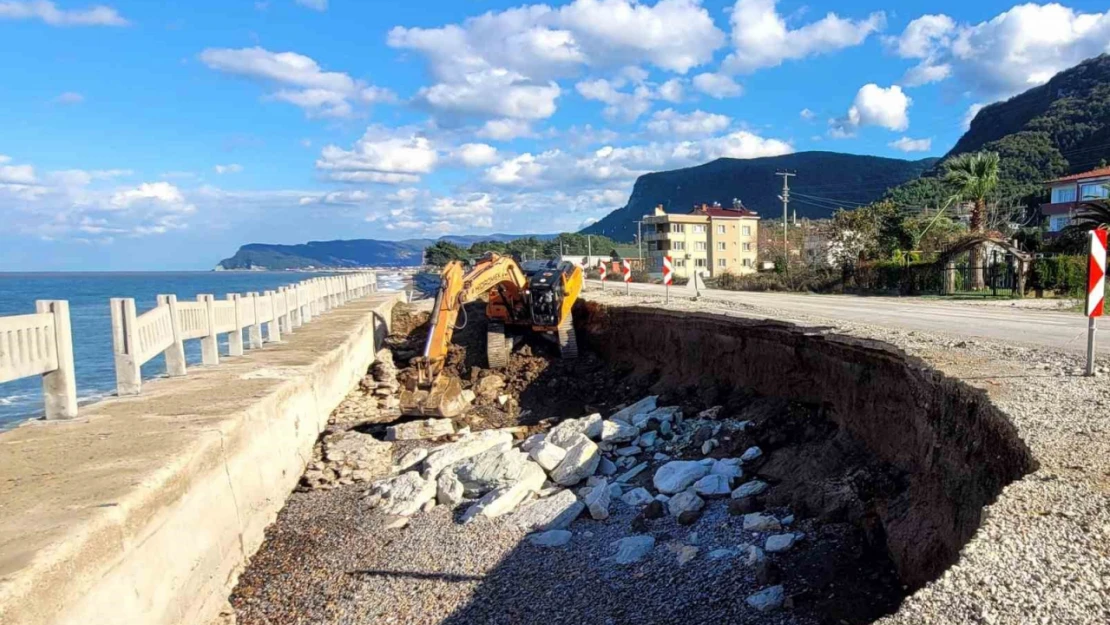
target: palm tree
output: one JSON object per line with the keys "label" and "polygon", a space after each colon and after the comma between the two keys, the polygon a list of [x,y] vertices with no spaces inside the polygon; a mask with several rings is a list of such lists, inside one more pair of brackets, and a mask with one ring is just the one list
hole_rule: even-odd
{"label": "palm tree", "polygon": [[[977,152],[957,155],[946,162],[944,180],[961,200],[973,202],[969,229],[972,234],[982,234],[986,220],[987,200],[993,193],[999,182],[999,155],[994,152]],[[972,290],[979,290],[984,287],[981,245],[970,249],[970,264],[972,269],[971,286]]]}

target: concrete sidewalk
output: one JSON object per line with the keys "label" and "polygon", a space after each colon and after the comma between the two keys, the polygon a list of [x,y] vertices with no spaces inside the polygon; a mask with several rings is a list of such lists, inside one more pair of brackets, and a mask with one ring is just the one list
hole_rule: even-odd
{"label": "concrete sidewalk", "polygon": [[203,625],[217,615],[242,566],[261,542],[264,531],[298,481],[314,443],[332,411],[365,373],[385,335],[396,294],[374,295],[330,311],[279,342],[238,358],[225,358],[217,368],[191,368],[187,377],[149,381],[139,397],[109,399],[83,409],[77,420],[34,423],[0,435],[0,621],[3,625],[116,624],[152,625],[186,623]]}

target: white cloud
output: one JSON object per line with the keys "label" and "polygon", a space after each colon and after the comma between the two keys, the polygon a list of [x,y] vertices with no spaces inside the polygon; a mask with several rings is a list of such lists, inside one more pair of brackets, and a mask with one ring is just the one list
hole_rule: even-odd
{"label": "white cloud", "polygon": [[345,182],[372,182],[394,184],[418,182],[421,175],[432,172],[438,160],[438,155],[430,140],[409,128],[388,129],[378,126],[371,126],[349,151],[333,145],[326,146],[316,164],[317,169],[326,172],[326,176],[333,180]]}
{"label": "white cloud", "polygon": [[476,137],[499,141],[508,141],[516,138],[529,137],[534,136],[530,123],[524,120],[508,119],[496,119],[485,122],[481,128],[476,131]]}
{"label": "white cloud", "polygon": [[388,90],[369,85],[344,73],[324,71],[312,58],[293,52],[274,52],[258,47],[234,49],[209,48],[200,53],[200,60],[209,68],[226,73],[268,81],[280,87],[268,96],[273,99],[290,103],[302,108],[309,117],[349,117],[354,115],[354,106],[396,101],[394,94]]}
{"label": "white cloud", "polygon": [[658,98],[665,101],[673,103],[678,103],[682,101],[684,97],[684,87],[682,81],[676,78],[667,81],[660,85],[657,90]]}
{"label": "white cloud", "polygon": [[651,132],[657,135],[687,137],[716,135],[731,126],[731,118],[725,115],[708,113],[699,109],[687,114],[682,114],[670,109],[655,112],[645,127]]}
{"label": "white cloud", "polygon": [[707,72],[695,76],[693,80],[694,87],[700,92],[715,98],[720,99],[739,96],[743,91],[741,86],[730,77],[724,74]]}
{"label": "white cloud", "polygon": [[931,148],[932,138],[914,139],[904,136],[899,139],[888,143],[889,147],[905,152],[928,152]]}
{"label": "white cloud", "polygon": [[724,60],[723,67],[728,72],[752,72],[758,69],[777,66],[786,60],[795,60],[859,45],[870,35],[885,27],[885,13],[876,12],[861,20],[844,19],[831,12],[820,20],[792,30],[788,28],[785,20],[776,10],[777,0],[737,0],[731,14],[733,52]]}
{"label": "white cloud", "polygon": [[34,167],[26,164],[20,165],[9,165],[12,159],[6,156],[0,156],[0,184],[7,185],[32,185],[37,183]]}
{"label": "white cloud", "polygon": [[514,119],[535,120],[548,118],[556,111],[555,102],[561,92],[560,88],[554,81],[543,84],[532,83],[522,75],[502,69],[493,69],[468,74],[463,81],[451,83],[441,83],[421,89],[415,99],[437,111],[451,114],[483,116]]}
{"label": "white cloud", "polygon": [[83,102],[85,98],[82,94],[74,92],[64,92],[52,100],[58,104],[79,104]]}
{"label": "white cloud", "polygon": [[220,175],[227,174],[239,173],[244,169],[241,165],[234,163],[230,164],[224,165],[217,164],[214,168],[215,172]]}
{"label": "white cloud", "polygon": [[490,145],[482,143],[468,143],[460,146],[453,151],[452,155],[455,160],[466,167],[478,167],[491,165],[499,160],[498,152],[496,148]]}
{"label": "white cloud", "polygon": [[37,19],[51,26],[126,26],[130,24],[113,8],[101,5],[81,10],[63,10],[58,8],[55,3],[47,0],[5,0],[0,2],[0,19],[22,20]]}
{"label": "white cloud", "polygon": [[973,103],[967,109],[962,119],[962,127],[964,131],[968,130],[976,115],[987,105],[983,103]]}
{"label": "white cloud", "polygon": [[912,85],[954,77],[973,94],[994,99],[1006,97],[1045,82],[1055,74],[1088,58],[1110,51],[1110,11],[1099,13],[1082,13],[1056,3],[1045,4],[1025,3],[1013,7],[989,20],[975,24],[958,24],[946,15],[927,15],[912,21],[898,38],[888,38],[888,43],[901,57],[921,59],[920,64],[906,73],[906,85]]}
{"label": "white cloud", "polygon": [[[603,115],[611,121],[632,122],[651,109],[653,100],[661,100],[672,102],[682,101],[684,88],[680,80],[672,79],[661,84],[646,81],[647,73],[637,68],[627,68],[616,78],[611,80],[602,78],[577,82],[575,86],[579,94],[586,99],[603,102],[607,105],[603,110]],[[622,91],[626,87],[630,87],[629,91]]]}
{"label": "white cloud", "polygon": [[328,0],[295,0],[298,5],[318,11],[326,11],[328,7]]}
{"label": "white cloud", "polygon": [[864,86],[859,90],[845,118],[830,120],[830,135],[839,138],[851,136],[862,126],[877,126],[896,131],[905,131],[909,126],[908,109],[912,103],[912,99],[906,95],[898,84],[887,88],[882,88],[872,82]]}
{"label": "white cloud", "polygon": [[153,203],[165,206],[168,211],[187,213],[195,211],[195,207],[187,203],[179,188],[167,182],[154,182],[152,183],[143,183],[136,187],[119,190],[112,195],[109,201],[110,206],[117,209],[130,209],[142,204]]}
{"label": "white cloud", "polygon": [[803,108],[799,113],[800,117],[804,120],[809,121],[813,120],[817,115],[811,110],[807,108]]}

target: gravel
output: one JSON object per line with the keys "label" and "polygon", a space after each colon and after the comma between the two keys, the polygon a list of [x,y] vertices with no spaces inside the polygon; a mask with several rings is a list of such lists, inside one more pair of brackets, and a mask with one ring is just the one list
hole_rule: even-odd
{"label": "gravel", "polygon": [[[1040,463],[1040,469],[1007,487],[997,501],[986,508],[980,530],[964,548],[960,560],[941,577],[908,597],[895,614],[877,621],[882,625],[972,623],[1003,624],[1110,624],[1110,387],[1107,383],[1110,359],[1097,360],[1098,378],[1081,377],[1083,358],[1046,348],[971,339],[954,334],[930,333],[872,326],[705,298],[697,302],[672,296],[669,308],[782,320],[819,327],[826,331],[887,341],[920,358],[942,372],[986,391],[998,407],[1006,412]],[[661,298],[604,294],[591,290],[589,299],[613,305],[648,305],[667,307]]]}

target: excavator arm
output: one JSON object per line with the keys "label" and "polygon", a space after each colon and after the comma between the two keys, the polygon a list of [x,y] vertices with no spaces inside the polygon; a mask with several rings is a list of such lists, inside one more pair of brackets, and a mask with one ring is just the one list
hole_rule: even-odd
{"label": "excavator arm", "polygon": [[427,339],[422,357],[414,363],[417,371],[417,387],[403,390],[401,400],[403,413],[430,416],[453,417],[465,410],[467,402],[462,398],[462,390],[458,380],[441,375],[460,311],[464,311],[464,306],[495,289],[513,299],[527,287],[527,278],[515,260],[491,252],[483,256],[469,272],[464,272],[464,265],[459,261],[451,261],[441,273],[442,280],[432,312]]}

